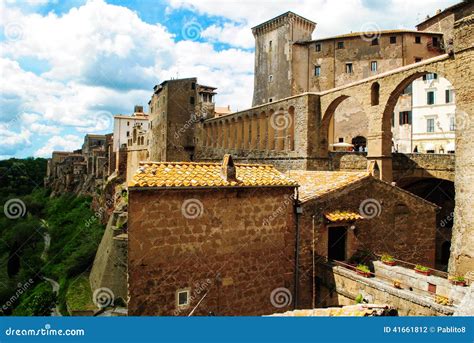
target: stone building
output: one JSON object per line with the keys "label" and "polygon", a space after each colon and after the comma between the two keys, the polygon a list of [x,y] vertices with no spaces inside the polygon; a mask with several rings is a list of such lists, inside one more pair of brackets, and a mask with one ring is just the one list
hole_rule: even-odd
{"label": "stone building", "polygon": [[253,106],[285,98],[306,92],[318,92],[333,88],[439,55],[443,53],[442,44],[442,33],[436,32],[405,30],[394,30],[353,33],[314,40],[310,38],[317,24],[291,12],[287,12],[251,29],[255,37],[255,78]]}
{"label": "stone building", "polygon": [[150,111],[150,159],[153,161],[194,161],[194,148],[197,143],[195,136],[195,124],[202,119],[214,117],[214,105],[215,87],[199,85],[196,78],[167,80],[154,87],[154,92],[149,103]]}
{"label": "stone building", "polygon": [[295,263],[295,218],[293,204],[295,184],[271,166],[234,164],[230,156],[225,156],[223,163],[161,162],[150,162],[142,165],[129,185],[128,226],[129,243],[128,252],[129,315],[198,315],[254,315],[269,314],[290,309],[293,304],[289,301],[278,309],[273,305],[270,296],[275,289],[293,291]]}
{"label": "stone building", "polygon": [[374,178],[366,172],[292,171],[287,175],[299,183],[299,205],[302,211],[298,218],[300,237],[299,263],[300,297],[299,306],[303,308],[311,305],[313,266],[313,257],[317,264],[330,259],[355,264],[359,254],[379,254],[388,253],[398,259],[415,264],[420,264],[430,267],[435,267],[436,231],[436,218],[437,206],[411,193]]}
{"label": "stone building", "polygon": [[138,168],[141,161],[147,161],[149,157],[148,142],[148,130],[144,129],[143,123],[136,123],[132,129],[132,133],[127,143],[127,159],[125,180],[128,183]]}

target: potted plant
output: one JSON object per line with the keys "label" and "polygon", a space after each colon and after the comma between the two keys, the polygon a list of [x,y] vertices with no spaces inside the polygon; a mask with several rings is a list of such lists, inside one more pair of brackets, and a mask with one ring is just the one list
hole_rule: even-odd
{"label": "potted plant", "polygon": [[414,269],[416,273],[422,274],[427,276],[431,274],[431,270],[427,267],[417,264]]}
{"label": "potted plant", "polygon": [[369,267],[365,265],[361,264],[358,264],[356,268],[356,272],[360,275],[364,276],[365,277],[370,277],[371,275],[371,273]]}
{"label": "potted plant", "polygon": [[394,257],[388,254],[383,254],[381,257],[381,262],[387,265],[393,266],[397,263],[396,262],[394,258]]}
{"label": "potted plant", "polygon": [[455,285],[462,286],[466,286],[466,281],[464,277],[462,276],[453,276],[449,278],[450,282]]}

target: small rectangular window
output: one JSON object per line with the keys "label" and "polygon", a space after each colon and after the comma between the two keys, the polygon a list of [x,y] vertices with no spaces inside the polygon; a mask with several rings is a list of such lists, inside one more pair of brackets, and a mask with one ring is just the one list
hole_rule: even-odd
{"label": "small rectangular window", "polygon": [[415,58],[415,63],[421,62],[422,60],[422,58],[416,57]]}
{"label": "small rectangular window", "polygon": [[191,85],[191,89],[194,90],[196,86],[195,82],[192,82]]}
{"label": "small rectangular window", "polygon": [[445,102],[447,103],[451,103],[453,101],[452,96],[452,90],[448,89],[446,90],[445,91]]}
{"label": "small rectangular window", "polygon": [[392,112],[391,125],[393,127],[395,126],[395,122],[394,124],[395,120],[395,112]]}
{"label": "small rectangular window", "polygon": [[427,94],[427,105],[434,105],[435,101],[435,95],[434,91],[428,91]]}
{"label": "small rectangular window", "polygon": [[269,41],[269,51],[272,51],[272,41]]}
{"label": "small rectangular window", "polygon": [[349,74],[353,72],[353,67],[352,63],[346,63],[346,74],[347,72]]}
{"label": "small rectangular window", "polygon": [[439,45],[439,41],[438,37],[432,37],[432,43],[433,47],[438,47]]}
{"label": "small rectangular window", "polygon": [[344,142],[344,138],[343,137],[339,137],[338,140],[339,143],[343,143]]}
{"label": "small rectangular window", "polygon": [[411,124],[412,122],[412,111],[402,111],[404,112],[399,112],[399,125]]}
{"label": "small rectangular window", "polygon": [[127,138],[128,137],[130,136],[130,132],[128,130],[126,133]]}
{"label": "small rectangular window", "polygon": [[189,289],[186,289],[182,290],[178,290],[176,293],[176,303],[178,307],[182,307],[189,306],[190,304],[190,291]]}
{"label": "small rectangular window", "polygon": [[273,98],[269,98],[269,102],[270,104],[273,100]]}
{"label": "small rectangular window", "polygon": [[314,73],[315,76],[319,77],[321,73],[321,67],[319,66],[315,66]]}
{"label": "small rectangular window", "polygon": [[450,131],[455,131],[456,127],[455,126],[455,117],[453,116],[451,117],[450,118]]}
{"label": "small rectangular window", "polygon": [[195,104],[195,100],[194,96],[191,96],[190,99],[190,104],[193,105]]}
{"label": "small rectangular window", "polygon": [[321,44],[319,43],[315,45],[315,50],[316,52],[320,52],[321,50]]}
{"label": "small rectangular window", "polygon": [[434,119],[432,118],[428,119],[427,120],[427,132],[434,132]]}
{"label": "small rectangular window", "polygon": [[390,39],[390,44],[396,44],[397,40],[397,37],[395,36],[391,36]]}
{"label": "small rectangular window", "polygon": [[377,70],[377,61],[372,61],[371,64],[371,70],[372,72],[376,72]]}
{"label": "small rectangular window", "polygon": [[374,45],[379,45],[379,40],[376,36],[376,38],[373,38],[371,42],[371,45],[376,46]]}
{"label": "small rectangular window", "polygon": [[268,82],[272,82],[273,80],[273,75],[269,75],[268,80]]}
{"label": "small rectangular window", "polygon": [[344,49],[344,42],[342,41],[338,42],[337,43],[337,48],[340,49]]}
{"label": "small rectangular window", "polygon": [[421,44],[421,36],[415,36],[415,43],[417,44]]}

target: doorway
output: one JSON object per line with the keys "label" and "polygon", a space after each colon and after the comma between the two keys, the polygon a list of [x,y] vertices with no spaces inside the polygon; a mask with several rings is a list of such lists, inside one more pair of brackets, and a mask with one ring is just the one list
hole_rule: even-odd
{"label": "doorway", "polygon": [[329,226],[328,229],[328,259],[333,260],[344,261],[346,258],[346,246],[347,228],[343,226]]}

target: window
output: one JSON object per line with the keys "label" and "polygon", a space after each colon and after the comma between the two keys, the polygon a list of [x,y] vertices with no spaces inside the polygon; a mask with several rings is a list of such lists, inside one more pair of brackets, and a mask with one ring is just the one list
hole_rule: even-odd
{"label": "window", "polygon": [[321,44],[319,43],[315,45],[315,50],[316,52],[320,52],[321,50]]}
{"label": "window", "polygon": [[452,93],[454,92],[450,89],[446,89],[448,90],[445,90],[445,101],[446,103],[450,103],[453,102],[453,98]]}
{"label": "window", "polygon": [[346,73],[352,73],[353,71],[353,67],[352,63],[346,63]]}
{"label": "window", "polygon": [[379,45],[379,40],[376,36],[376,38],[373,38],[371,42],[371,44],[372,46]]}
{"label": "window", "polygon": [[191,89],[194,90],[196,86],[195,82],[192,82],[191,85]]}
{"label": "window", "polygon": [[193,105],[195,104],[195,100],[194,96],[191,96],[190,99],[190,104]]}
{"label": "window", "polygon": [[421,36],[415,36],[415,43],[417,44],[421,44]]}
{"label": "window", "polygon": [[207,103],[208,101],[208,94],[202,94],[202,101]]}
{"label": "window", "polygon": [[455,117],[453,116],[451,117],[450,118],[450,131],[455,131],[456,128],[455,123]]}
{"label": "window", "polygon": [[432,37],[432,43],[433,47],[438,47],[439,45],[439,41],[438,37]]}
{"label": "window", "polygon": [[344,138],[343,137],[339,137],[338,140],[339,143],[343,143],[344,142]]}
{"label": "window", "polygon": [[129,120],[128,122],[127,120],[127,126],[131,125],[130,124]]}
{"label": "window", "polygon": [[402,111],[404,112],[399,112],[399,125],[411,124],[412,122],[412,111]]}
{"label": "window", "polygon": [[344,49],[344,43],[342,40],[341,42],[337,42],[337,48],[340,49]]}
{"label": "window", "polygon": [[176,293],[176,303],[178,307],[180,307],[189,306],[190,302],[190,291],[189,289],[186,289],[182,290],[178,290]]}
{"label": "window", "polygon": [[415,58],[415,63],[421,62],[422,60],[422,58],[416,57]]}
{"label": "window", "polygon": [[435,92],[433,91],[428,91],[427,94],[427,105],[433,105],[435,102]]}
{"label": "window", "polygon": [[433,118],[429,118],[428,120],[427,118],[427,132],[434,132],[434,120]]}
{"label": "window", "polygon": [[372,61],[370,67],[370,68],[372,72],[376,72],[377,70],[377,61]]}
{"label": "window", "polygon": [[273,98],[269,98],[269,102],[270,104],[273,100]]}
{"label": "window", "polygon": [[268,82],[272,82],[273,80],[273,75],[269,75],[268,80]]}
{"label": "window", "polygon": [[269,41],[269,50],[271,53],[272,49],[272,41]]}
{"label": "window", "polygon": [[315,76],[319,77],[321,73],[321,67],[319,66],[315,66],[314,73]]}
{"label": "window", "polygon": [[126,133],[127,138],[128,137],[130,136],[130,132],[128,130]]}
{"label": "window", "polygon": [[397,37],[395,36],[391,36],[390,39],[390,44],[396,44],[397,40]]}
{"label": "window", "polygon": [[437,74],[435,73],[429,73],[424,75],[423,76],[423,80],[436,80],[437,78]]}

